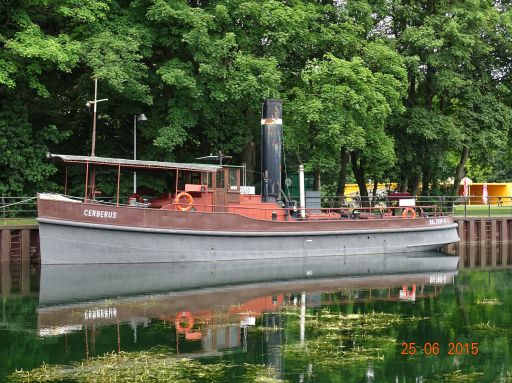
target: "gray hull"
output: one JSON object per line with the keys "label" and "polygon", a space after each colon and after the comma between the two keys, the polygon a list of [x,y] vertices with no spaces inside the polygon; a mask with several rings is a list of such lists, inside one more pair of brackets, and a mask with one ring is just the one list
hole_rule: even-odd
{"label": "gray hull", "polygon": [[222,261],[310,257],[320,257],[338,255],[382,254],[404,252],[414,252],[438,249],[442,246],[459,240],[455,223],[439,226],[392,229],[364,230],[346,230],[334,232],[284,233],[245,233],[194,231],[159,229],[148,229],[133,227],[67,222],[48,219],[39,219],[39,227],[42,264],[107,264],[130,263],[156,263],[202,261]]}

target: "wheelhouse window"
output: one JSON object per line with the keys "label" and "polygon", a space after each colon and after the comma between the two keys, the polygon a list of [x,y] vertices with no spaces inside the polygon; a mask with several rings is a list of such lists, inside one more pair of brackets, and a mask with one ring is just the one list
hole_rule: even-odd
{"label": "wheelhouse window", "polygon": [[202,179],[201,184],[203,185],[207,185],[208,189],[211,189],[212,187],[212,176],[210,173],[206,172],[204,173],[202,173]]}
{"label": "wheelhouse window", "polygon": [[178,185],[178,189],[183,191],[186,184],[191,184],[200,185],[201,183],[201,172],[185,171],[181,171],[179,172]]}
{"label": "wheelhouse window", "polygon": [[217,172],[216,177],[216,187],[219,188],[224,188],[225,183],[224,178],[224,170],[221,170]]}
{"label": "wheelhouse window", "polygon": [[238,190],[238,182],[237,178],[238,169],[234,168],[230,168],[229,171],[229,180],[230,190]]}
{"label": "wheelhouse window", "polygon": [[201,184],[201,173],[199,172],[190,172],[190,182],[188,183],[195,184]]}

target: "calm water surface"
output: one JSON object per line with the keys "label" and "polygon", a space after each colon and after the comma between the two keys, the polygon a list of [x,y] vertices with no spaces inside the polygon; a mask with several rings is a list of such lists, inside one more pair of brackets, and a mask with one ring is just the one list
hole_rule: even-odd
{"label": "calm water surface", "polygon": [[[97,377],[73,375],[77,362],[97,361],[103,354],[124,352],[125,363],[136,365],[141,354],[149,358],[148,369],[164,360],[188,357],[192,363],[180,367],[191,382],[512,382],[512,248],[509,244],[475,245],[447,248],[448,253],[422,253],[406,255],[325,258],[312,261],[294,260],[255,262],[231,262],[155,265],[41,267],[35,264],[1,264],[2,308],[0,322],[0,381],[11,381],[16,368],[28,371],[40,368],[43,364],[67,371],[63,381],[97,381]],[[130,380],[119,374],[117,381]],[[205,366],[206,375],[197,373]]]}

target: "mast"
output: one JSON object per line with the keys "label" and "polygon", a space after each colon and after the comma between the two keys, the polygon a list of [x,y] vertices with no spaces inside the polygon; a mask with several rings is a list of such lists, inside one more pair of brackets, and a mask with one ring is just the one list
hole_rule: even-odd
{"label": "mast", "polygon": [[95,157],[95,151],[96,131],[97,109],[97,103],[105,101],[108,101],[108,98],[98,100],[97,97],[98,80],[97,77],[93,77],[94,85],[94,100],[92,101],[87,101],[86,106],[90,108],[92,104],[93,106],[93,127],[92,138],[91,157]]}
{"label": "mast", "polygon": [[[87,101],[86,106],[90,108],[93,104],[93,129],[92,134],[91,153],[91,157],[95,157],[95,146],[96,136],[97,104],[99,102],[108,101],[108,98],[98,100],[97,97],[98,80],[97,77],[93,77],[94,85],[94,101]],[[89,185],[89,190],[86,189],[86,193],[85,200],[88,196],[92,199],[96,198],[95,197],[95,167],[93,164],[91,167],[91,171],[89,174],[90,179],[88,183]],[[87,186],[87,180],[86,183]]]}

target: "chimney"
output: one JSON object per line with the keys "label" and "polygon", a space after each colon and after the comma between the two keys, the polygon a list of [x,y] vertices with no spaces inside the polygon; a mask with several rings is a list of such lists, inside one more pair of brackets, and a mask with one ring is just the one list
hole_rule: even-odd
{"label": "chimney", "polygon": [[281,163],[282,141],[282,101],[277,99],[270,99],[262,101],[261,136],[261,162],[262,202],[276,202],[281,199]]}

